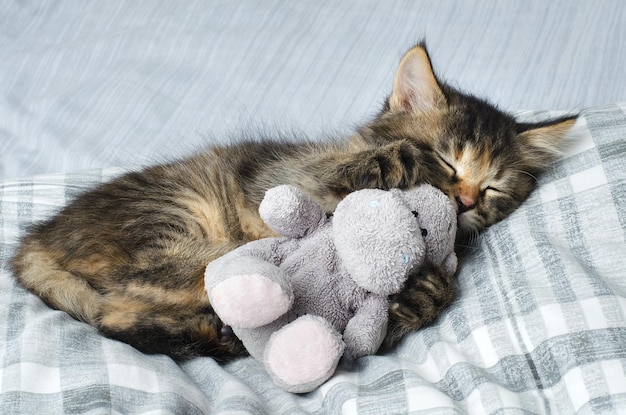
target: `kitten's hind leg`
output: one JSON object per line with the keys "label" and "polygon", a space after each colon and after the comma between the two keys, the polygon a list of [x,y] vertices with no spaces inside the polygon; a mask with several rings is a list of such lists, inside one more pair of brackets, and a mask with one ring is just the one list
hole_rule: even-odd
{"label": "kitten's hind leg", "polygon": [[[145,267],[130,267],[124,271],[124,283],[112,288],[106,295],[106,303],[103,307],[97,326],[106,336],[128,343],[144,353],[155,354],[166,354],[178,360],[199,356],[211,356],[221,360],[228,360],[246,353],[240,341],[227,331],[210,304],[204,283],[204,270],[210,256],[205,252],[207,260],[204,255],[187,259],[180,255],[153,257],[143,263]],[[209,248],[211,256],[224,247],[216,245]],[[121,274],[116,280],[122,280]]]}
{"label": "kitten's hind leg", "polygon": [[218,360],[225,361],[247,354],[239,339],[231,335],[224,336],[223,324],[209,306],[181,308],[161,307],[156,304],[122,296],[109,298],[107,306],[98,328],[105,336],[128,343],[143,353],[152,354],[165,354],[177,360],[182,360],[198,356],[210,356]]}

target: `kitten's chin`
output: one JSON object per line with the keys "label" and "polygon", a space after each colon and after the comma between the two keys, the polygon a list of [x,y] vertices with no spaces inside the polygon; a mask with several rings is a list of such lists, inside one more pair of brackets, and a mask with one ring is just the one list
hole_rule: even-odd
{"label": "kitten's chin", "polygon": [[477,227],[471,215],[471,211],[466,211],[468,212],[461,213],[457,215],[457,225],[458,229],[464,232],[470,233],[475,231]]}
{"label": "kitten's chin", "polygon": [[457,223],[458,233],[469,235],[479,234],[484,228],[480,222],[475,218],[471,211],[469,211],[457,215]]}
{"label": "kitten's chin", "polygon": [[477,225],[470,220],[466,214],[462,214],[457,217],[458,228],[455,243],[455,251],[460,258],[472,252],[478,243],[480,233],[483,228],[479,225]]}

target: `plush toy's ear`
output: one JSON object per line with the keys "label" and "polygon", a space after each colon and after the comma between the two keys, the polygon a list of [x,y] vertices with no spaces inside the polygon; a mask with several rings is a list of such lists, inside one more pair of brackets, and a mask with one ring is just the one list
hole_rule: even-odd
{"label": "plush toy's ear", "polygon": [[371,189],[367,189],[351,193],[338,205],[333,217],[333,228],[335,243],[339,257],[359,286],[377,294],[387,295],[401,291],[410,270],[420,265],[425,254],[425,247],[417,219],[399,196],[391,192]]}
{"label": "plush toy's ear", "polygon": [[259,207],[259,213],[261,217],[269,227],[277,233],[284,236],[297,238],[302,237],[318,227],[326,221],[326,215],[322,208],[307,195],[294,186],[286,185],[281,185],[268,190]]}

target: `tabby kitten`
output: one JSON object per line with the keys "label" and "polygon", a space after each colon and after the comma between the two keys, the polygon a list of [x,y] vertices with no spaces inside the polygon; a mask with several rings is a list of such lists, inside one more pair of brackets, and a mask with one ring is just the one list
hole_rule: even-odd
{"label": "tabby kitten", "polygon": [[[294,184],[311,195],[329,214],[346,194],[361,188],[405,188],[425,182],[438,186],[458,204],[460,231],[477,232],[507,216],[526,199],[536,185],[535,178],[555,158],[563,135],[575,123],[575,118],[565,118],[535,125],[521,124],[484,101],[457,91],[435,77],[424,43],[408,51],[399,64],[391,94],[380,114],[349,137],[327,142],[295,142],[259,138],[229,146],[212,147],[189,158],[128,173],[81,195],[48,221],[35,225],[23,240],[10,264],[19,282],[50,305],[97,327],[104,335],[127,342],[145,353],[165,353],[179,360],[204,354],[225,360],[245,353],[240,343],[226,331],[212,309],[203,287],[203,271],[208,262],[249,241],[274,235],[260,219],[257,210],[266,189],[281,184]],[[392,298],[387,346],[395,344],[403,335],[433,321],[452,300],[455,292],[453,276],[430,264],[410,278],[403,292]]]}

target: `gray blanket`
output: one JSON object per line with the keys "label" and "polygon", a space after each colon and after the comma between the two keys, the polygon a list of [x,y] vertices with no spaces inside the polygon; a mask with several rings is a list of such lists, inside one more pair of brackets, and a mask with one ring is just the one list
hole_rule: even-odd
{"label": "gray blanket", "polygon": [[[260,364],[249,358],[220,366],[210,358],[200,358],[178,365],[165,356],[145,356],[129,346],[100,336],[92,327],[76,321],[63,312],[51,310],[36,297],[17,286],[3,266],[19,235],[31,222],[45,218],[79,192],[120,172],[115,169],[44,175],[0,185],[0,225],[3,269],[0,278],[0,344],[3,348],[0,369],[0,413],[75,413],[301,413],[414,413],[434,409],[463,413],[616,413],[626,410],[626,139],[626,105],[615,105],[586,109],[570,137],[572,144],[565,158],[546,175],[532,198],[509,218],[488,230],[468,257],[461,263],[459,273],[460,297],[433,326],[408,336],[392,353],[342,362],[335,376],[316,391],[302,396],[285,393],[273,385]],[[521,118],[544,118],[547,114],[525,114]]]}

